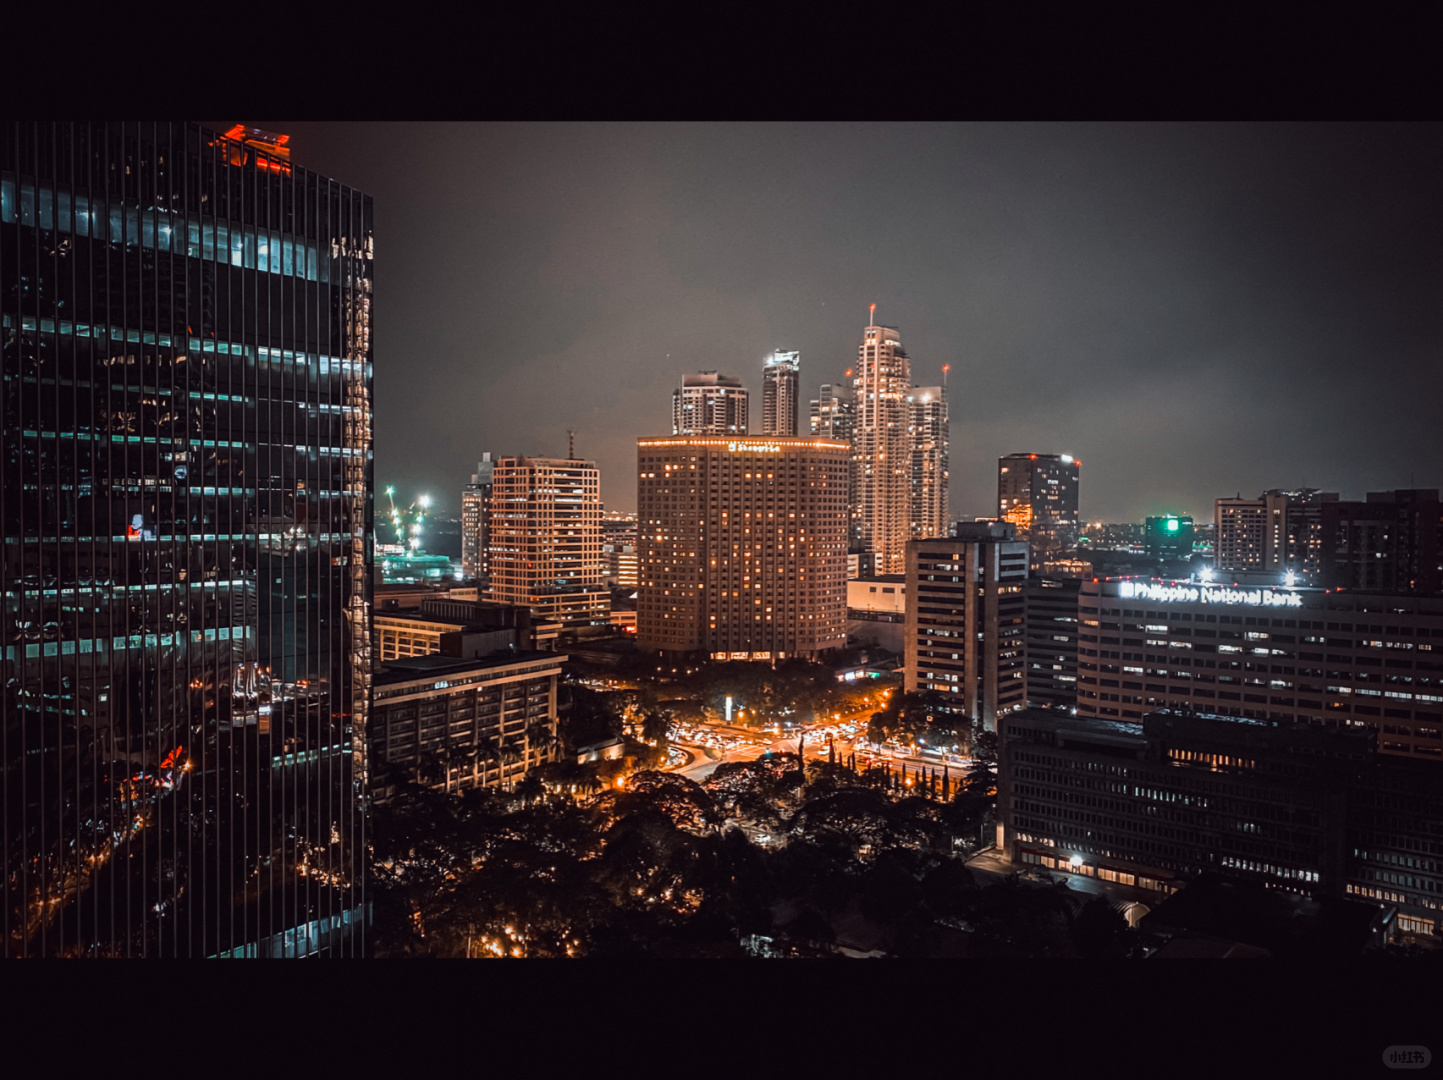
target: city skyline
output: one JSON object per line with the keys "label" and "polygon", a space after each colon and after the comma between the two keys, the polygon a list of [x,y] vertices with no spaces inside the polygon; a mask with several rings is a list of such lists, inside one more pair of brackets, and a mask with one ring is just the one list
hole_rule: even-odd
{"label": "city skyline", "polygon": [[[1082,518],[1126,522],[1169,510],[1206,519],[1216,497],[1286,485],[1344,492],[1443,486],[1443,442],[1432,419],[1443,376],[1431,362],[1443,337],[1430,300],[1443,284],[1435,190],[1443,183],[1443,156],[1425,128],[1341,125],[709,125],[342,125],[254,121],[289,134],[297,162],[378,193],[392,302],[375,332],[387,355],[409,358],[378,373],[377,470],[382,481],[433,493],[450,513],[481,450],[559,456],[573,427],[579,452],[598,461],[607,508],[634,510],[630,463],[635,437],[669,431],[665,408],[680,372],[714,369],[739,374],[760,401],[762,359],[781,346],[802,352],[801,400],[853,366],[857,321],[877,302],[878,322],[898,326],[919,363],[915,382],[936,385],[942,364],[952,364],[951,506],[957,517],[988,513],[996,457],[1024,450],[1071,454],[1089,462]],[[454,310],[484,310],[498,336],[483,349]],[[371,152],[379,132],[389,153]]]}
{"label": "city skyline", "polygon": [[[834,126],[397,126],[343,146],[386,147],[363,162],[293,156],[292,135],[236,123],[0,122],[0,308],[3,319],[3,765],[5,955],[25,957],[1081,958],[1443,956],[1443,793],[1443,524],[1437,415],[1436,214],[1419,186],[1443,160],[1386,127],[886,126]],[[862,324],[847,306],[800,322],[812,287],[870,296]],[[852,334],[838,376],[829,339],[834,321]],[[634,442],[635,458],[611,461],[611,438]]]}

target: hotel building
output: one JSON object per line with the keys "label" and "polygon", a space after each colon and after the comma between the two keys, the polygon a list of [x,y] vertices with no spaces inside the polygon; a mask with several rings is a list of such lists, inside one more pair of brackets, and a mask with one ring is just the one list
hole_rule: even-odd
{"label": "hotel building", "polygon": [[846,505],[848,445],[820,438],[671,437],[638,439],[638,646],[644,650],[683,654],[703,653],[718,659],[779,660],[799,656],[815,656],[846,644]]}

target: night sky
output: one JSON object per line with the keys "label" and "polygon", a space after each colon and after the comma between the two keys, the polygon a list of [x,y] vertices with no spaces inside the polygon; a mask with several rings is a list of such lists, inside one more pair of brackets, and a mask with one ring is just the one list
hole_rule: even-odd
{"label": "night sky", "polygon": [[776,348],[801,350],[803,403],[853,365],[871,301],[880,323],[899,327],[917,385],[935,384],[950,362],[952,516],[995,513],[996,457],[1013,451],[1069,453],[1080,458],[1083,519],[1125,521],[1170,510],[1210,520],[1214,497],[1306,485],[1361,499],[1367,490],[1443,486],[1443,127],[1382,125],[489,125],[335,124],[244,120],[292,136],[293,162],[373,194],[376,205],[376,486],[430,494],[452,511],[481,451],[565,456],[567,427],[577,429],[577,455],[598,460],[608,509],[635,510],[635,437],[670,433],[670,393],[684,372],[709,369],[740,375],[752,393],[753,431],[760,430],[761,358]]}

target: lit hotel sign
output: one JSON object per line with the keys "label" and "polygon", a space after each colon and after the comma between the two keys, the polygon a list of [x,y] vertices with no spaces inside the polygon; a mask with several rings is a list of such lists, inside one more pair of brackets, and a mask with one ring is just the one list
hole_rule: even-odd
{"label": "lit hotel sign", "polygon": [[733,452],[780,452],[781,448],[779,444],[760,442],[746,442],[730,441],[727,445],[728,451]]}
{"label": "lit hotel sign", "polygon": [[1170,586],[1121,582],[1119,588],[1119,597],[1141,599],[1162,603],[1193,603],[1302,608],[1302,596],[1296,592],[1265,589],[1238,589],[1223,587]]}

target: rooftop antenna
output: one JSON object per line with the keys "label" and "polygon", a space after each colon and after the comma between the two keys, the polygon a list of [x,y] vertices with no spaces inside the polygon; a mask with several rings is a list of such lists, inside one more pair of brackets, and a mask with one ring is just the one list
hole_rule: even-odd
{"label": "rooftop antenna", "polygon": [[874,326],[874,321],[876,304],[872,303],[870,306],[869,323],[869,327]]}
{"label": "rooftop antenna", "polygon": [[942,384],[943,397],[946,397],[948,378],[948,374],[950,370],[950,364],[944,364],[942,368],[943,379]]}
{"label": "rooftop antenna", "polygon": [[574,443],[575,429],[568,429],[568,460],[575,460],[574,447]]}

